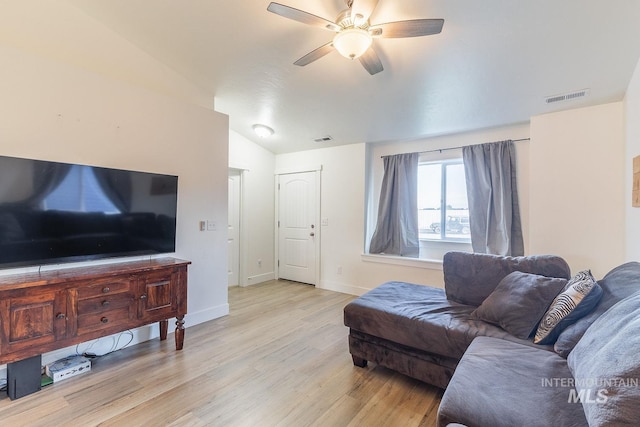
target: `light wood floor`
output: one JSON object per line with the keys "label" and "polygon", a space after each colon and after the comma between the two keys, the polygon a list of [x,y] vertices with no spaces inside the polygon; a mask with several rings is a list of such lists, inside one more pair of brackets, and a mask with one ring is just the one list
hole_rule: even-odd
{"label": "light wood floor", "polygon": [[95,360],[90,373],[51,385],[36,393],[14,401],[5,396],[0,398],[0,426],[94,426],[162,426],[433,426],[438,405],[442,394],[440,390],[370,363],[366,369],[354,367],[348,352],[347,329],[342,323],[342,309],[353,297],[348,295],[315,289],[311,286],[283,281],[276,281],[245,288],[229,288],[230,315],[186,329],[185,349],[177,353],[173,346],[173,335],[166,341],[152,340]]}

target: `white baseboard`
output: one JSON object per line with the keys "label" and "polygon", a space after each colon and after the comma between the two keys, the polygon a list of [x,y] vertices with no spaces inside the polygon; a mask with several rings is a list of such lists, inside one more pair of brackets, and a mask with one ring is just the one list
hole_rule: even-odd
{"label": "white baseboard", "polygon": [[225,316],[229,314],[229,304],[225,303],[214,307],[211,307],[201,311],[192,313],[188,313],[185,318],[185,327],[189,327]]}
{"label": "white baseboard", "polygon": [[370,289],[348,284],[333,281],[321,280],[318,288],[328,290],[359,296],[369,291]]}
{"label": "white baseboard", "polygon": [[247,278],[247,282],[246,284],[247,286],[254,285],[260,283],[266,282],[271,280],[275,280],[275,272],[268,272],[270,273],[259,274],[261,275],[250,276]]}

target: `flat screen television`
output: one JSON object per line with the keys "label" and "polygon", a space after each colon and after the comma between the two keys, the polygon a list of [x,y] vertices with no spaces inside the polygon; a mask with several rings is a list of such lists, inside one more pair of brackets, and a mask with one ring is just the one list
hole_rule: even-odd
{"label": "flat screen television", "polygon": [[178,176],[169,175],[0,156],[0,268],[82,261],[103,258],[168,253],[175,252]]}

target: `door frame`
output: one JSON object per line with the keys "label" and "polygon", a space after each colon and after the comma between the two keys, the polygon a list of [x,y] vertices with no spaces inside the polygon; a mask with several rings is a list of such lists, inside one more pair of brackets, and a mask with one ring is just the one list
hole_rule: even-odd
{"label": "door frame", "polygon": [[321,244],[321,228],[320,224],[321,216],[321,177],[322,165],[308,167],[279,169],[275,171],[274,182],[275,180],[275,216],[274,229],[276,230],[275,237],[275,251],[274,256],[275,276],[276,280],[280,278],[279,271],[279,251],[280,229],[278,225],[280,218],[279,206],[280,200],[280,192],[278,191],[279,179],[281,175],[296,174],[310,172],[315,172],[316,184],[316,212],[314,212],[315,232],[315,238],[314,242],[315,246],[315,282],[313,286],[317,287],[320,283],[321,252],[320,254]]}
{"label": "door frame", "polygon": [[247,168],[236,166],[228,166],[228,174],[233,171],[239,172],[239,235],[238,239],[239,255],[238,262],[239,260],[238,273],[238,283],[240,287],[244,287],[248,286],[248,280],[245,273],[245,266],[247,265],[246,258],[247,254],[246,247],[246,229],[247,231],[246,222],[246,216],[243,211],[245,204],[244,198],[245,194],[244,186],[245,180],[245,174],[248,170]]}

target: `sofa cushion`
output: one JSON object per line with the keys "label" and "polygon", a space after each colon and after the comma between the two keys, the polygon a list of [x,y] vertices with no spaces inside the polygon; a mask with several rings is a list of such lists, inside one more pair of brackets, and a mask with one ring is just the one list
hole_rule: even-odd
{"label": "sofa cushion", "polygon": [[602,296],[602,290],[588,269],[578,273],[568,282],[563,290],[554,300],[551,305],[542,318],[536,332],[534,339],[534,343],[539,344],[553,344],[562,330],[593,310],[600,300]]}
{"label": "sofa cushion", "polygon": [[471,426],[511,427],[516,426],[555,426],[588,426],[581,404],[568,402],[572,388],[570,372],[565,359],[554,353],[491,337],[479,337],[474,340],[461,360],[442,398],[438,413],[438,426],[445,426],[449,423],[459,423]]}
{"label": "sofa cushion", "polygon": [[582,404],[590,426],[605,426],[638,425],[640,417],[640,361],[637,356],[640,351],[640,291],[615,304],[594,322],[568,356],[567,362],[576,380],[576,387],[578,394],[584,397]]}
{"label": "sofa cushion", "polygon": [[[388,282],[359,297],[345,306],[344,313],[344,324],[352,329],[400,344],[439,355],[459,360],[469,345],[476,336],[491,336],[523,343],[534,347],[533,342],[518,339],[499,327],[474,318],[470,314],[476,307],[456,303],[448,300],[443,289],[401,282]],[[551,351],[553,347],[543,347]]]}
{"label": "sofa cushion", "polygon": [[550,277],[555,277],[569,279],[571,276],[569,267],[565,260],[557,256],[548,255],[517,257],[507,257],[485,254],[457,252],[449,252],[444,255],[443,262],[444,281],[447,297],[452,300],[465,305],[479,306],[484,300],[495,288],[502,279],[513,271],[518,271]]}
{"label": "sofa cushion", "polygon": [[545,311],[553,299],[563,288],[567,282],[566,279],[553,278],[516,271],[511,273],[502,279],[496,288],[471,315],[476,318],[499,326],[516,337],[527,340],[538,324]]}
{"label": "sofa cushion", "polygon": [[605,277],[598,282],[603,292],[602,298],[594,310],[574,323],[568,326],[560,334],[554,345],[554,348],[556,352],[566,358],[571,351],[589,327],[599,317],[611,307],[619,301],[640,290],[640,263],[636,262],[630,262],[615,268],[605,275]]}

